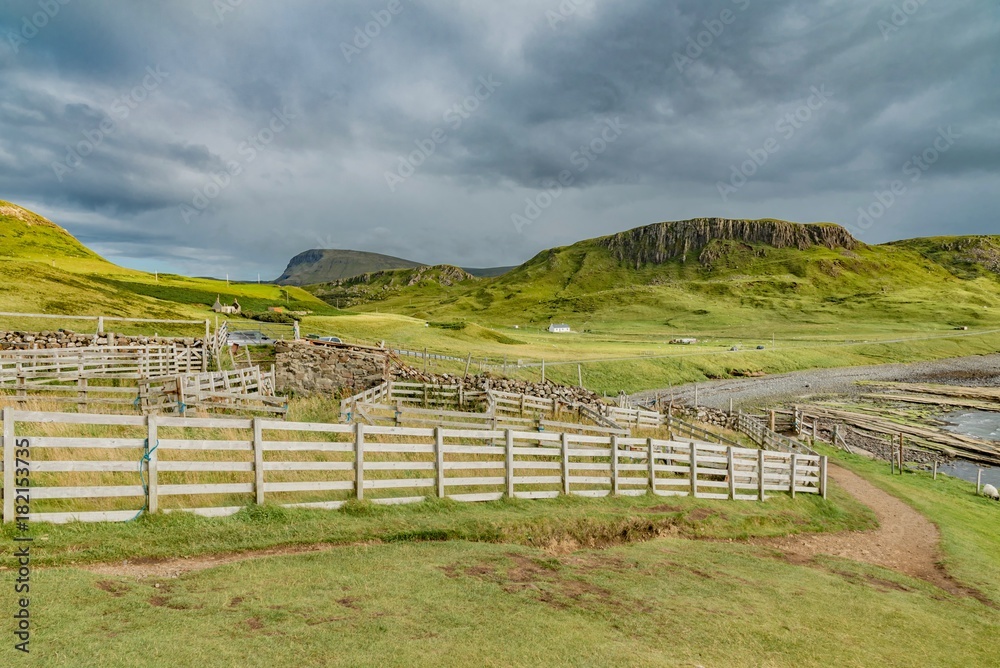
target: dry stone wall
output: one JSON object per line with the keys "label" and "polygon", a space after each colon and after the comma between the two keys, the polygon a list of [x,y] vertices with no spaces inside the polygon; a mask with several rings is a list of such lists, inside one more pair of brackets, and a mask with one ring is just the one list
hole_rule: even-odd
{"label": "dry stone wall", "polygon": [[361,347],[316,345],[305,342],[278,342],[275,347],[276,357],[276,383],[278,392],[300,396],[310,396],[320,394],[333,394],[354,395],[384,382],[390,376],[390,360],[386,351]]}
{"label": "dry stone wall", "polygon": [[77,348],[96,346],[133,346],[177,344],[189,348],[204,348],[203,339],[187,338],[172,338],[141,336],[130,336],[111,333],[99,334],[81,334],[65,330],[55,331],[28,332],[18,331],[0,332],[0,350],[19,349],[54,349]]}

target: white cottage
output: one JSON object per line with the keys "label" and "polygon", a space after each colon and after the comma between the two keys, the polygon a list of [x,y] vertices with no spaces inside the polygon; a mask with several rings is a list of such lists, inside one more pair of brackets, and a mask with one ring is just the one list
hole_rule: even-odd
{"label": "white cottage", "polygon": [[571,333],[571,329],[569,325],[565,324],[550,324],[547,332],[554,333]]}

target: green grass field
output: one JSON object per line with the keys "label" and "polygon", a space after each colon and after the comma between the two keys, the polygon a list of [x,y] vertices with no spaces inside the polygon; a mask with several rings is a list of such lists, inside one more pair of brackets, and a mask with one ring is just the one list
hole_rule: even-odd
{"label": "green grass field", "polygon": [[[579,666],[945,666],[994,665],[1000,612],[970,598],[956,599],[927,584],[890,571],[833,558],[821,558],[809,566],[789,564],[768,547],[743,544],[740,538],[798,531],[852,529],[870,526],[871,515],[836,489],[830,500],[778,497],[764,504],[642,498],[598,500],[519,501],[469,506],[436,502],[398,509],[355,505],[336,512],[286,511],[267,507],[216,520],[178,516],[149,518],[130,525],[41,527],[33,549],[47,567],[36,571],[32,601],[35,626],[31,660],[14,658],[8,645],[0,647],[6,665],[83,666],[508,666],[512,665]],[[954,574],[1000,603],[998,536],[981,523],[995,521],[998,506],[974,498],[967,483],[915,473],[890,479],[880,467],[846,457],[845,464],[916,505],[942,526],[947,564]],[[148,556],[190,556],[304,542],[334,544],[323,551],[242,561],[173,578],[137,578],[92,573],[73,566],[96,560],[143,562]]]}

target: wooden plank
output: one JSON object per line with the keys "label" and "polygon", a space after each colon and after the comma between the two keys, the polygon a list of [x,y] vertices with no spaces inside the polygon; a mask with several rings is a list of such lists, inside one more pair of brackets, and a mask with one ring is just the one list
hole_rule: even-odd
{"label": "wooden plank", "polygon": [[[354,451],[354,447],[353,443],[340,443],[297,441],[280,442],[276,441],[263,441],[263,451],[286,452],[345,453]],[[251,445],[248,449],[253,449]]]}
{"label": "wooden plank", "polygon": [[[191,461],[159,460],[158,465],[159,472],[253,472],[255,465],[251,462],[213,462]],[[135,471],[135,463],[131,461],[129,471]]]}
{"label": "wooden plank", "polygon": [[446,461],[443,465],[443,470],[505,470],[506,465],[504,461],[471,462],[461,461]]}
{"label": "wooden plank", "polygon": [[435,470],[435,462],[377,462],[367,461],[365,467],[365,471],[431,471]]}
{"label": "wooden plank", "polygon": [[9,407],[4,407],[2,412],[3,422],[3,479],[4,483],[3,492],[3,523],[10,523],[15,521],[15,494],[11,492],[16,489],[16,443],[14,410]]}
{"label": "wooden plank", "polygon": [[436,484],[435,478],[411,478],[407,479],[366,479],[364,483],[365,489],[397,489],[434,487]]}
{"label": "wooden plank", "polygon": [[248,452],[254,449],[254,443],[250,441],[197,440],[164,439],[160,439],[160,449],[167,451],[217,451],[240,452]]}
{"label": "wooden plank", "polygon": [[463,494],[447,495],[449,499],[459,502],[489,502],[503,500],[504,493],[499,493],[467,494]]}
{"label": "wooden plank", "polygon": [[435,428],[434,433],[435,444],[433,449],[434,453],[435,462],[434,466],[436,471],[436,492],[437,498],[442,499],[445,495],[445,490],[446,470],[444,458],[444,437],[441,428]]}
{"label": "wooden plank", "polygon": [[327,491],[350,491],[354,490],[356,485],[354,481],[314,481],[310,482],[265,482],[264,487],[264,493],[304,492]]}
{"label": "wooden plank", "polygon": [[506,477],[468,477],[466,478],[448,478],[445,485],[451,487],[478,486],[504,486],[506,482]]}
{"label": "wooden plank", "polygon": [[104,498],[123,497],[144,497],[142,485],[130,485],[128,486],[102,486],[50,487],[32,487],[32,498],[37,500],[48,499]]}
{"label": "wooden plank", "polygon": [[183,484],[161,485],[159,492],[161,496],[174,495],[199,495],[222,494],[254,494],[254,485],[251,483],[231,483],[229,484]]}
{"label": "wooden plank", "polygon": [[102,425],[146,427],[145,418],[141,416],[133,416],[98,414],[56,413],[48,412],[13,410],[12,419],[17,422],[52,424]]}
{"label": "wooden plank", "polygon": [[355,483],[354,485],[356,497],[359,501],[364,499],[364,425],[360,422],[355,425],[355,441],[354,445],[355,461]]}

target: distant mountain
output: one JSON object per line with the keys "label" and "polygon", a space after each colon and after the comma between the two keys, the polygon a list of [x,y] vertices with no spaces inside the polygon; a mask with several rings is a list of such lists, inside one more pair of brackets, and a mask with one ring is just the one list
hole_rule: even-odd
{"label": "distant mountain", "polygon": [[[360,251],[332,249],[314,249],[299,254],[290,261],[284,273],[275,282],[281,285],[289,285],[300,286],[331,283],[372,273],[404,269],[412,269],[429,266],[425,264],[387,255]],[[499,268],[463,269],[468,273],[477,277],[497,277],[514,267],[497,267]]]}

